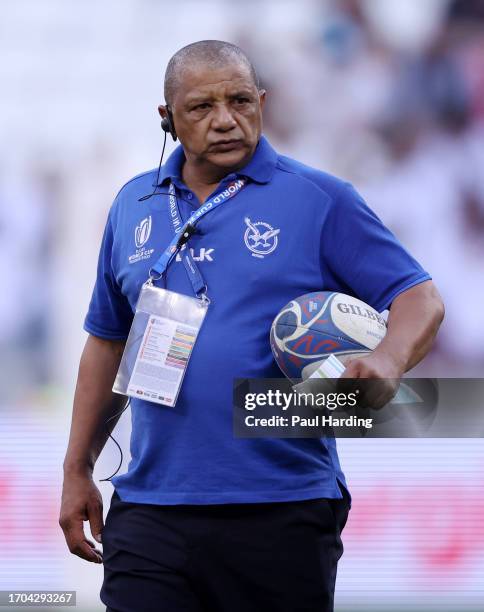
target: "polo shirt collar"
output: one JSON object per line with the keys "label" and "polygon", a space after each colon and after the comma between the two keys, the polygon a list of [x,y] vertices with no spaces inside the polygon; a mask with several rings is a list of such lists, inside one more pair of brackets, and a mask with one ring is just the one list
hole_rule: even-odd
{"label": "polo shirt collar", "polygon": [[271,179],[274,173],[278,157],[277,153],[273,148],[265,137],[261,136],[257,147],[252,157],[246,166],[237,172],[238,175],[246,176],[256,182],[261,183],[268,183]]}
{"label": "polo shirt collar", "polygon": [[[278,157],[276,152],[265,137],[261,136],[260,140],[252,157],[246,166],[239,170],[236,174],[239,176],[245,176],[258,183],[266,183],[270,181],[273,175]],[[160,185],[169,180],[180,181],[182,166],[185,159],[182,145],[179,145],[168,158],[160,170],[158,184]],[[156,177],[153,185],[156,186]]]}

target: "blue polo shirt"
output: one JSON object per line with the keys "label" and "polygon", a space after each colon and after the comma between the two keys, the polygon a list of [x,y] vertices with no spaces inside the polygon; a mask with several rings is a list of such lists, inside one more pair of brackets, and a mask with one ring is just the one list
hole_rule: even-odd
{"label": "blue polo shirt", "polygon": [[[232,395],[234,378],[282,377],[272,355],[269,340],[270,325],[278,311],[296,296],[320,290],[337,291],[356,296],[382,312],[399,293],[430,278],[363,201],[350,184],[277,153],[263,136],[249,164],[236,175],[248,177],[248,184],[240,193],[201,219],[189,246],[207,285],[212,302],[192,354],[176,406],[171,408],[138,399],[132,399],[131,459],[127,473],[112,479],[117,491],[123,501],[159,504],[209,504],[267,502],[342,497],[338,482],[346,486],[333,439],[235,439],[232,432]],[[109,340],[124,340],[128,335],[139,291],[151,267],[174,236],[166,194],[171,180],[176,188],[183,221],[201,204],[181,180],[184,151],[179,145],[161,169],[157,195],[140,202],[139,198],[152,192],[157,178],[156,169],[135,177],[120,190],[110,211],[100,251],[96,282],[84,327],[88,333]],[[166,288],[189,295],[194,293],[182,261],[174,261],[167,271]],[[235,173],[222,180],[223,186],[235,178]]]}

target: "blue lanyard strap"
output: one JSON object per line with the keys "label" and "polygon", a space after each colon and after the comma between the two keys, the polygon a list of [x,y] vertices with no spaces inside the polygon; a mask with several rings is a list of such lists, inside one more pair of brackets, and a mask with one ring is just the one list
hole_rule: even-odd
{"label": "blue lanyard strap", "polygon": [[180,213],[174,186],[171,182],[169,189],[169,214],[175,233],[173,239],[155,264],[150,270],[150,276],[153,280],[155,273],[159,279],[164,275],[172,259],[179,251],[195,293],[197,295],[206,290],[206,285],[189,251],[186,247],[190,237],[194,232],[197,223],[203,216],[212,211],[239,193],[246,184],[246,179],[241,178],[231,182],[228,186],[202,205],[183,224]]}

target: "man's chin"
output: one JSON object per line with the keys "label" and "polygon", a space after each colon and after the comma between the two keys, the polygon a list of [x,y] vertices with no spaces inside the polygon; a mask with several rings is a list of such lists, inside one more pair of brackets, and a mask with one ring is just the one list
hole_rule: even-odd
{"label": "man's chin", "polygon": [[228,151],[216,151],[210,152],[206,159],[215,166],[227,169],[238,169],[244,166],[249,160],[253,152],[244,147],[230,150]]}

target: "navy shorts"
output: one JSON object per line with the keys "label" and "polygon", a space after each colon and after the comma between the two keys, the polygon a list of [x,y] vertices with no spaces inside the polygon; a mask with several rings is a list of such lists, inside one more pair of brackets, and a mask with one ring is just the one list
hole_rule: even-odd
{"label": "navy shorts", "polygon": [[108,612],[332,612],[337,563],[344,550],[340,536],[348,516],[348,495],[345,490],[343,500],[317,499],[304,501],[250,504],[194,505],[163,506],[123,502],[114,492],[102,536],[103,544],[104,578],[100,596]]}

